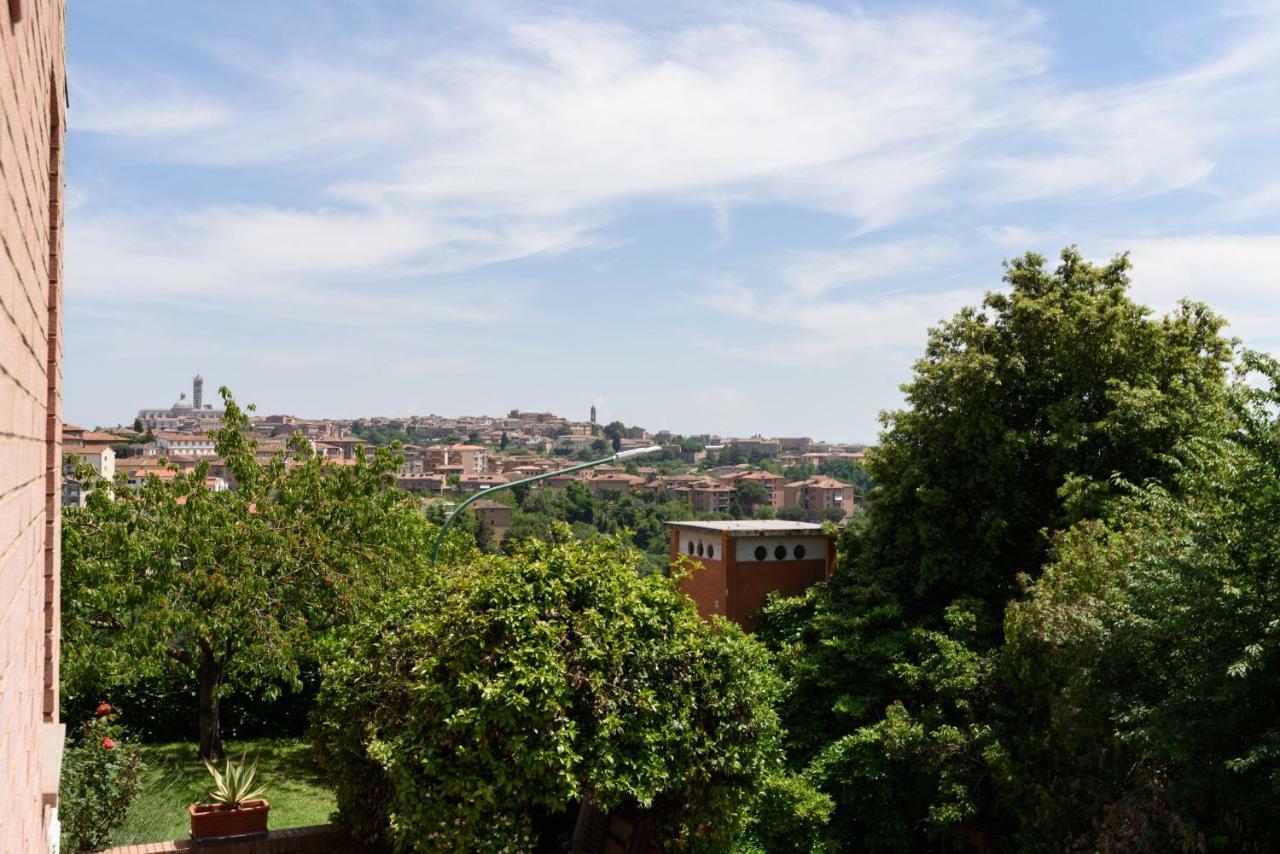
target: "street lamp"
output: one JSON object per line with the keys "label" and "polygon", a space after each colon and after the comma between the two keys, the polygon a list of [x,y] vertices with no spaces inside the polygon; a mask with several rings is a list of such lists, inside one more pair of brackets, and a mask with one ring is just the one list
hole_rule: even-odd
{"label": "street lamp", "polygon": [[433,550],[431,562],[435,564],[446,532],[457,516],[471,503],[483,496],[497,491],[531,483],[548,478],[589,468],[609,462],[619,462],[626,459],[660,452],[664,449],[658,445],[643,448],[633,449],[616,453],[610,456],[561,469],[544,473],[512,482],[498,485],[479,491],[465,499],[457,506],[443,524],[438,534]]}

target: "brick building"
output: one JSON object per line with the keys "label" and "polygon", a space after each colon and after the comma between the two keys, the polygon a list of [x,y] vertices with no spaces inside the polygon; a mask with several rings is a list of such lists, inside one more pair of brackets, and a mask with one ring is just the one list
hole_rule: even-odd
{"label": "brick building", "polygon": [[829,577],[835,562],[835,539],[823,533],[820,525],[777,520],[693,522],[669,522],[671,560],[683,555],[699,564],[700,568],[680,582],[680,589],[693,599],[703,617],[724,616],[749,630],[755,627],[756,617],[768,593],[775,591],[786,596],[798,595],[810,586]]}
{"label": "brick building", "polygon": [[82,488],[75,478],[76,469],[79,464],[88,464],[95,470],[96,474],[110,481],[115,477],[115,454],[109,446],[98,448],[92,446],[72,444],[67,441],[64,434],[62,450],[64,460],[74,460],[70,462],[64,462],[61,504],[64,507],[83,507],[89,491]]}
{"label": "brick building", "polygon": [[482,528],[486,530],[492,542],[500,542],[505,535],[506,530],[511,527],[513,512],[513,508],[500,502],[482,499],[473,503],[470,508]]}
{"label": "brick building", "polygon": [[853,486],[826,476],[821,475],[784,485],[784,506],[789,507],[801,507],[806,510],[808,520],[819,521],[825,518],[827,510],[840,510],[845,518],[852,514],[855,508],[855,494]]}
{"label": "brick building", "polygon": [[56,809],[63,729],[58,720],[61,459],[62,145],[66,123],[65,12],[63,0],[10,0],[0,5],[0,380],[0,644],[0,852],[48,851],[56,842]]}
{"label": "brick building", "polygon": [[767,505],[777,510],[784,506],[784,489],[787,479],[782,475],[766,471],[752,471],[754,472],[738,473],[726,479],[726,481],[732,483],[735,488],[744,481],[754,481],[761,484],[768,498]]}
{"label": "brick building", "polygon": [[670,488],[671,494],[676,498],[688,501],[696,513],[728,513],[734,492],[732,488],[710,478],[702,478],[692,483],[684,484]]}
{"label": "brick building", "polygon": [[644,478],[624,472],[607,472],[588,478],[584,481],[595,498],[602,499],[624,495],[642,487],[645,483]]}

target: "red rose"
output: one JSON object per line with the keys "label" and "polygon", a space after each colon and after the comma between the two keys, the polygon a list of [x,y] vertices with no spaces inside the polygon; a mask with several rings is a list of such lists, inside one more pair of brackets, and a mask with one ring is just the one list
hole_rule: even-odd
{"label": "red rose", "polygon": [[102,702],[97,708],[95,713],[99,716],[105,716],[110,715],[114,712],[112,706],[106,702]]}
{"label": "red rose", "polygon": [[101,746],[105,749],[114,749],[116,745],[114,741],[109,737],[105,737],[102,742]]}

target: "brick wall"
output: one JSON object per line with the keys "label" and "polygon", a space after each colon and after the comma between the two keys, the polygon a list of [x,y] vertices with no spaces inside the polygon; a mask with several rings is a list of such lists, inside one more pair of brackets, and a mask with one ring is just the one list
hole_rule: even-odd
{"label": "brick wall", "polygon": [[727,616],[750,632],[757,628],[758,614],[765,602],[768,593],[775,592],[785,597],[802,595],[810,586],[827,579],[827,562],[821,555],[818,559],[757,562],[738,562],[731,557],[727,572],[729,593]]}
{"label": "brick wall", "polygon": [[6,0],[0,4],[0,818],[0,852],[23,852],[44,850],[49,812],[56,800],[56,766],[48,757],[42,759],[41,739],[58,718],[59,550],[61,335],[61,212],[62,132],[65,127],[64,0]]}
{"label": "brick wall", "polygon": [[[708,618],[714,614],[725,615],[725,601],[726,597],[725,568],[723,560],[684,555],[689,560],[701,566],[679,582],[678,588],[696,603],[700,614]],[[679,547],[679,529],[672,528],[669,533],[670,538],[669,555],[673,562],[681,553]],[[720,555],[725,555],[723,545],[717,550]],[[717,535],[716,540],[723,539]]]}

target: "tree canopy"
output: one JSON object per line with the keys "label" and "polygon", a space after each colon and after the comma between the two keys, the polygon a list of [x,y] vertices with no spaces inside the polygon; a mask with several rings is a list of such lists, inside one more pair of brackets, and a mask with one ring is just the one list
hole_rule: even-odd
{"label": "tree canopy", "polygon": [[1188,441],[1170,452],[1177,466],[1169,484],[1136,485],[1109,519],[1083,522],[1058,537],[1051,562],[1024,599],[1011,604],[1004,623],[1008,643],[1002,661],[1022,721],[1010,739],[1013,780],[1018,781],[1023,838],[1083,838],[1090,846],[1122,850],[1143,844],[1159,848],[1280,848],[1280,691],[1280,602],[1276,599],[1280,543],[1280,366],[1271,358],[1246,353],[1245,364],[1263,378],[1259,386],[1240,385],[1234,396],[1239,428],[1219,437]]}
{"label": "tree canopy", "polygon": [[1186,302],[1161,319],[1129,298],[1127,257],[1094,266],[1068,248],[1055,270],[1034,253],[1007,264],[1004,290],[934,328],[905,391],[907,408],[884,415],[881,444],[866,455],[873,482],[868,517],[842,534],[839,565],[833,581],[800,599],[779,602],[766,611],[762,636],[780,651],[789,685],[785,707],[790,757],[836,799],[834,844],[847,849],[911,847],[974,834],[1003,835],[1018,819],[997,795],[1009,774],[1007,688],[998,669],[1004,607],[1020,594],[1019,576],[1038,576],[1055,535],[1078,521],[1103,514],[1127,483],[1168,482],[1175,470],[1168,451],[1196,437],[1220,433],[1228,421],[1227,370],[1233,351],[1220,334],[1222,322],[1204,306]]}
{"label": "tree canopy", "polygon": [[[514,554],[452,563],[420,590],[394,592],[335,639],[327,654],[314,737],[338,786],[339,808],[360,837],[404,851],[534,849],[545,820],[567,813],[583,798],[604,809],[627,804],[651,811],[659,839],[671,847],[710,850],[728,845],[743,828],[756,795],[780,772],[779,729],[773,703],[778,686],[763,648],[730,623],[707,624],[667,577],[638,575],[635,551],[616,539],[575,541],[562,523],[544,540],[526,540]],[[810,791],[781,803],[812,801]]]}
{"label": "tree canopy", "polygon": [[151,476],[134,491],[120,477],[113,485],[98,481],[84,508],[66,512],[63,527],[63,677],[76,693],[100,691],[176,667],[197,683],[200,754],[220,755],[219,698],[230,681],[243,688],[261,688],[266,696],[298,685],[299,665],[317,635],[349,616],[379,588],[418,576],[432,530],[407,494],[389,488],[398,460],[385,448],[370,456],[358,454],[353,466],[327,464],[300,438],[264,466],[255,460],[256,443],[244,434],[249,418],[224,388],[226,412],[222,427],[214,433],[216,447],[235,489],[218,491],[210,485],[207,461],[167,479]]}

